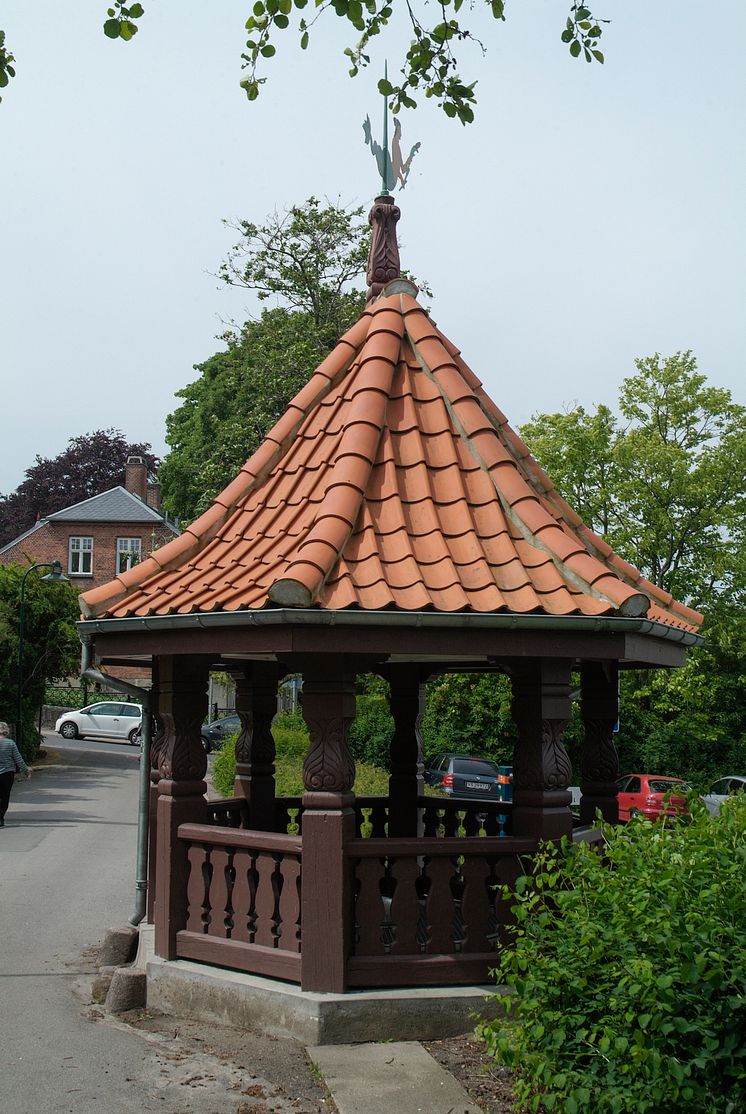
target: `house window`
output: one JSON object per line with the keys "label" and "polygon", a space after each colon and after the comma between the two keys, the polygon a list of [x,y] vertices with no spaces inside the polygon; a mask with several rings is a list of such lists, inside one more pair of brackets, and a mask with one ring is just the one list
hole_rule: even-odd
{"label": "house window", "polygon": [[119,573],[123,572],[130,568],[141,560],[141,540],[139,537],[117,538],[117,551],[116,572]]}
{"label": "house window", "polygon": [[93,575],[92,563],[93,545],[93,537],[71,536],[69,540],[69,550],[68,571],[70,575],[89,576]]}

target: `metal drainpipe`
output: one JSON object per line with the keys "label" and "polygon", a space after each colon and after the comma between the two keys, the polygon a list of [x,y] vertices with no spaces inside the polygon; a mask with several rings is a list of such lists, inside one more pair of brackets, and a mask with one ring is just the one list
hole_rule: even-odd
{"label": "metal drainpipe", "polygon": [[81,677],[111,689],[141,699],[143,707],[141,734],[141,754],[140,759],[135,893],[135,908],[128,921],[136,928],[144,918],[146,914],[148,878],[147,870],[148,855],[151,727],[151,709],[150,690],[144,689],[113,677],[92,667],[92,640],[82,639]]}

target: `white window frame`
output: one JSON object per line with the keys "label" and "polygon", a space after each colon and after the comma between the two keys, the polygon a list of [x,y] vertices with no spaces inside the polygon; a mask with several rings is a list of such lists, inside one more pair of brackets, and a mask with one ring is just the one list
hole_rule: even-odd
{"label": "white window frame", "polygon": [[123,572],[140,562],[142,554],[142,539],[139,537],[118,537],[117,540],[115,574]]}
{"label": "white window frame", "polygon": [[73,576],[88,577],[93,577],[93,536],[88,536],[77,535],[69,537],[68,550],[68,574]]}

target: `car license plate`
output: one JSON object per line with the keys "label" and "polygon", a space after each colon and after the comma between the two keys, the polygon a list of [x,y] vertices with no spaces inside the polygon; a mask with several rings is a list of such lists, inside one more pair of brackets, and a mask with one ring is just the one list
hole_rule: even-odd
{"label": "car license plate", "polygon": [[477,782],[470,782],[466,781],[466,788],[471,789],[485,789],[489,790],[490,788],[489,784]]}

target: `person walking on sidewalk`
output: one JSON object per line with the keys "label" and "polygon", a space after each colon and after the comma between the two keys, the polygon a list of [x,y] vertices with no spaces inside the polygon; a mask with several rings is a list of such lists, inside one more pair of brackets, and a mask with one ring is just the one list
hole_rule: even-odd
{"label": "person walking on sidewalk", "polygon": [[15,741],[9,738],[9,724],[0,721],[0,828],[5,826],[5,817],[16,772],[22,772],[26,777],[30,777],[32,772],[26,764],[17,747]]}

